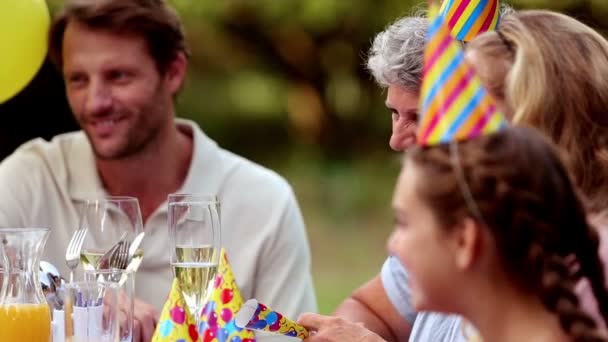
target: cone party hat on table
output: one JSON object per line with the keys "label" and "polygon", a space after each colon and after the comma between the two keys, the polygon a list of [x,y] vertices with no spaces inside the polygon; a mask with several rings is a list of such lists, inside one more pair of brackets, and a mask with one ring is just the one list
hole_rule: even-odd
{"label": "cone party hat on table", "polygon": [[452,34],[456,39],[464,42],[468,42],[483,32],[496,30],[499,24],[500,18],[499,0],[444,0],[440,9],[441,15],[444,19]]}
{"label": "cone party hat on table", "polygon": [[296,337],[303,339],[309,336],[308,330],[302,326],[287,318],[278,312],[270,308],[254,299],[251,299],[246,302],[238,313],[235,322],[238,327],[248,328],[250,329],[274,333],[292,337]]}
{"label": "cone party hat on table", "polygon": [[[424,55],[424,67],[420,101],[421,116],[419,121],[417,134],[418,144],[424,146],[431,146],[456,141],[465,140],[499,131],[506,127],[506,122],[504,116],[498,111],[495,102],[483,87],[479,78],[472,67],[465,60],[461,45],[450,34],[448,27],[440,14],[436,15],[431,21],[429,28]],[[431,3],[431,13],[436,13],[436,5]]]}
{"label": "cone party hat on table", "polygon": [[243,304],[243,299],[230,266],[225,248],[221,250],[220,263],[213,289],[202,313],[199,330],[201,333],[201,340],[204,342],[255,342],[255,337],[252,330],[240,328],[235,325],[235,317],[237,313],[241,308]]}
{"label": "cone party hat on table", "polygon": [[151,342],[200,342],[199,336],[193,316],[191,315],[183,297],[178,281],[174,279],[170,294],[163,308],[160,319]]}

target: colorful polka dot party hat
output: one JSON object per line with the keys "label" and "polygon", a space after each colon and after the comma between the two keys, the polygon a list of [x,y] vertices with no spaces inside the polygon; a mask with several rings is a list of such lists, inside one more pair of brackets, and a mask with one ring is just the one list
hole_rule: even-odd
{"label": "colorful polka dot party hat", "polygon": [[235,318],[236,314],[241,308],[243,304],[243,299],[230,266],[225,248],[221,250],[220,263],[213,290],[202,312],[200,327],[201,337],[202,342],[255,342],[255,337],[252,330],[240,328],[235,325]]}
{"label": "colorful polka dot party hat", "polygon": [[160,319],[151,342],[200,342],[199,335],[195,322],[188,308],[182,295],[178,281],[174,279],[171,291],[162,311]]}
{"label": "colorful polka dot party hat", "polygon": [[260,303],[255,299],[251,299],[246,302],[238,313],[235,320],[238,327],[267,332],[303,339],[307,338],[309,334],[308,330],[302,326],[284,316],[280,313]]}

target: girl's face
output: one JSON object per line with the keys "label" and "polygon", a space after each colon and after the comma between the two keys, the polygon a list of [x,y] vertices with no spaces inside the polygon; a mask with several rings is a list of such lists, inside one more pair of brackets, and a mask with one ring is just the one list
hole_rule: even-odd
{"label": "girl's face", "polygon": [[408,272],[413,304],[417,310],[434,311],[448,311],[452,306],[450,302],[457,297],[460,276],[457,263],[458,239],[455,233],[440,226],[430,207],[418,195],[417,185],[424,175],[416,167],[412,161],[406,161],[399,178],[394,195],[393,204],[395,215],[395,229],[388,243],[389,252],[398,257]]}

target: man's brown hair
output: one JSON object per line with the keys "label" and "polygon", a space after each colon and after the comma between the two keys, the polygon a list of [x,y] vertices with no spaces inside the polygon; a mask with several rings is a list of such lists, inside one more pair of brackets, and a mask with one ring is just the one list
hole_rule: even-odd
{"label": "man's brown hair", "polygon": [[163,0],[67,0],[63,9],[56,17],[52,24],[49,35],[49,54],[52,61],[61,69],[63,65],[62,54],[63,37],[68,23],[76,22],[93,29],[97,29],[112,33],[132,35],[143,37],[146,41],[149,52],[155,62],[159,72],[164,73],[169,64],[173,61],[177,54],[181,52],[188,56],[188,50],[185,39],[184,31],[177,13]]}

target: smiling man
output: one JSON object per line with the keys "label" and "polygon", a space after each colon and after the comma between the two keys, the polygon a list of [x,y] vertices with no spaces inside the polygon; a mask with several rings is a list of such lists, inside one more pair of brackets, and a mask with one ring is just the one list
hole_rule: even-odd
{"label": "smiling man", "polygon": [[51,27],[49,49],[51,57],[64,75],[67,98],[82,131],[59,135],[49,142],[38,139],[26,143],[0,164],[0,227],[50,227],[52,232],[43,257],[59,267],[63,274],[67,274],[64,257],[67,244],[78,223],[77,203],[88,198],[106,195],[122,195],[138,197],[145,225],[144,259],[137,273],[135,318],[136,328],[134,341],[150,341],[160,309],[170,289],[172,274],[170,269],[166,203],[167,195],[174,192],[217,194],[222,204],[222,243],[228,253],[240,289],[244,298],[255,298],[293,318],[302,312],[317,310],[310,271],[310,252],[304,225],[295,197],[289,184],[275,173],[222,149],[193,122],[176,119],[174,101],[183,84],[188,62],[187,48],[180,20],[173,9],[162,0],[68,0]]}

